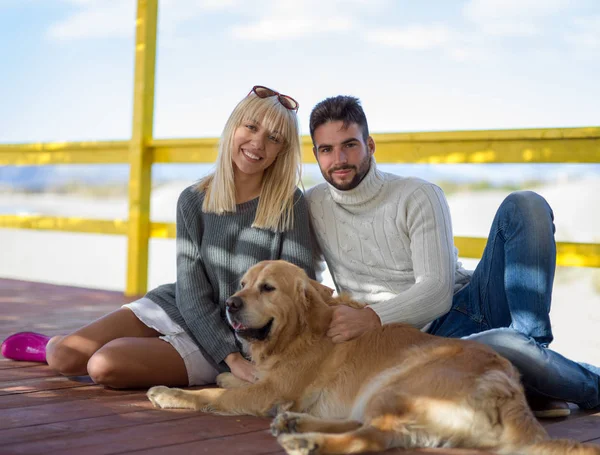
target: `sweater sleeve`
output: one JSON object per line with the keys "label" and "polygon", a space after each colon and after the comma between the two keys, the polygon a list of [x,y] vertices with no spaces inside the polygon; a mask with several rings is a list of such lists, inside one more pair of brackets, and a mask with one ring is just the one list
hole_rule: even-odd
{"label": "sweater sleeve", "polygon": [[305,193],[305,200],[308,206],[310,235],[311,237],[312,255],[313,267],[315,272],[316,280],[321,283],[323,282],[323,275],[327,267],[325,258],[320,246],[318,236],[316,230],[315,222],[310,210],[310,198],[315,190],[315,187],[311,187]]}
{"label": "sweater sleeve", "polygon": [[310,278],[315,279],[315,272],[313,260],[313,254],[308,211],[307,204],[303,194],[298,188],[294,196],[294,217],[293,228],[283,233],[283,238],[280,259],[290,262],[298,266],[304,270]]}
{"label": "sweater sleeve", "polygon": [[176,294],[176,304],[185,322],[198,344],[212,359],[216,365],[220,364],[228,354],[239,351],[233,334],[221,316],[220,308],[214,300],[214,293],[210,283],[200,254],[199,247],[202,236],[202,223],[197,220],[202,216],[197,202],[186,196],[190,192],[183,192],[179,199],[177,207],[176,233],[177,269]]}
{"label": "sweater sleeve", "polygon": [[404,322],[420,328],[449,311],[452,302],[455,268],[455,257],[452,228],[448,204],[441,189],[432,184],[418,186],[406,200],[406,205],[399,204],[397,218],[398,228],[408,233],[410,251],[415,281],[414,285],[390,299],[371,306],[381,319],[382,324],[397,322]]}

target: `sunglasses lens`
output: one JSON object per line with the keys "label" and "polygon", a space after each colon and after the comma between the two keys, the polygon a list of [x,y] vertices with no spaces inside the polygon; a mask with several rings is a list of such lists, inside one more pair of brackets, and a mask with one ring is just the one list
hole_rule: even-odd
{"label": "sunglasses lens", "polygon": [[274,96],[277,96],[280,103],[289,110],[293,110],[297,111],[299,106],[297,102],[292,98],[286,95],[282,95],[278,92],[263,86],[254,86],[250,93],[254,93],[260,98],[266,98]]}
{"label": "sunglasses lens", "polygon": [[262,86],[256,86],[252,89],[256,95],[261,98],[265,98],[273,96],[275,96],[277,93],[270,89],[266,87]]}
{"label": "sunglasses lens", "polygon": [[288,96],[284,95],[279,95],[279,100],[283,106],[290,110],[297,110],[298,108],[298,103],[292,98]]}

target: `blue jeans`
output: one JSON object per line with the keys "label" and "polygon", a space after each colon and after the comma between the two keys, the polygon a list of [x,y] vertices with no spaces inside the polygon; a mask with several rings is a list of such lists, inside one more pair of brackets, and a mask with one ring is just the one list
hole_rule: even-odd
{"label": "blue jeans", "polygon": [[471,339],[488,345],[512,362],[521,373],[524,385],[528,393],[575,403],[584,408],[592,408],[600,405],[600,368],[572,361],[548,348],[553,338],[549,315],[556,260],[553,213],[546,200],[534,192],[522,191],[510,194],[502,203],[494,219],[482,258],[475,270],[469,284],[454,295],[452,307],[448,313],[433,322],[427,332],[441,336]]}

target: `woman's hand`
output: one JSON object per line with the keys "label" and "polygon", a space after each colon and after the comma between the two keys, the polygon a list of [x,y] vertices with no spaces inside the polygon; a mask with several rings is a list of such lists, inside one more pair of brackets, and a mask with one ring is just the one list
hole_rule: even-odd
{"label": "woman's hand", "polygon": [[233,375],[240,379],[244,380],[248,382],[253,383],[257,381],[257,376],[256,378],[257,371],[255,366],[249,361],[244,358],[239,352],[229,354],[225,359],[225,362],[229,367]]}

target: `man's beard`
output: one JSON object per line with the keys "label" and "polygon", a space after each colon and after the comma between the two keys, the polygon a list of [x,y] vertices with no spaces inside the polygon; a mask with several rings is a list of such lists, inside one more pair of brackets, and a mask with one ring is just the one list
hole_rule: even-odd
{"label": "man's beard", "polygon": [[[322,171],[322,174],[326,181],[337,189],[343,191],[351,190],[358,186],[370,169],[371,156],[367,155],[363,161],[358,166],[349,165],[339,166],[331,169],[326,173]],[[335,182],[332,176],[333,172],[346,169],[350,169],[355,171],[355,174],[351,181],[344,183],[339,183]]]}

